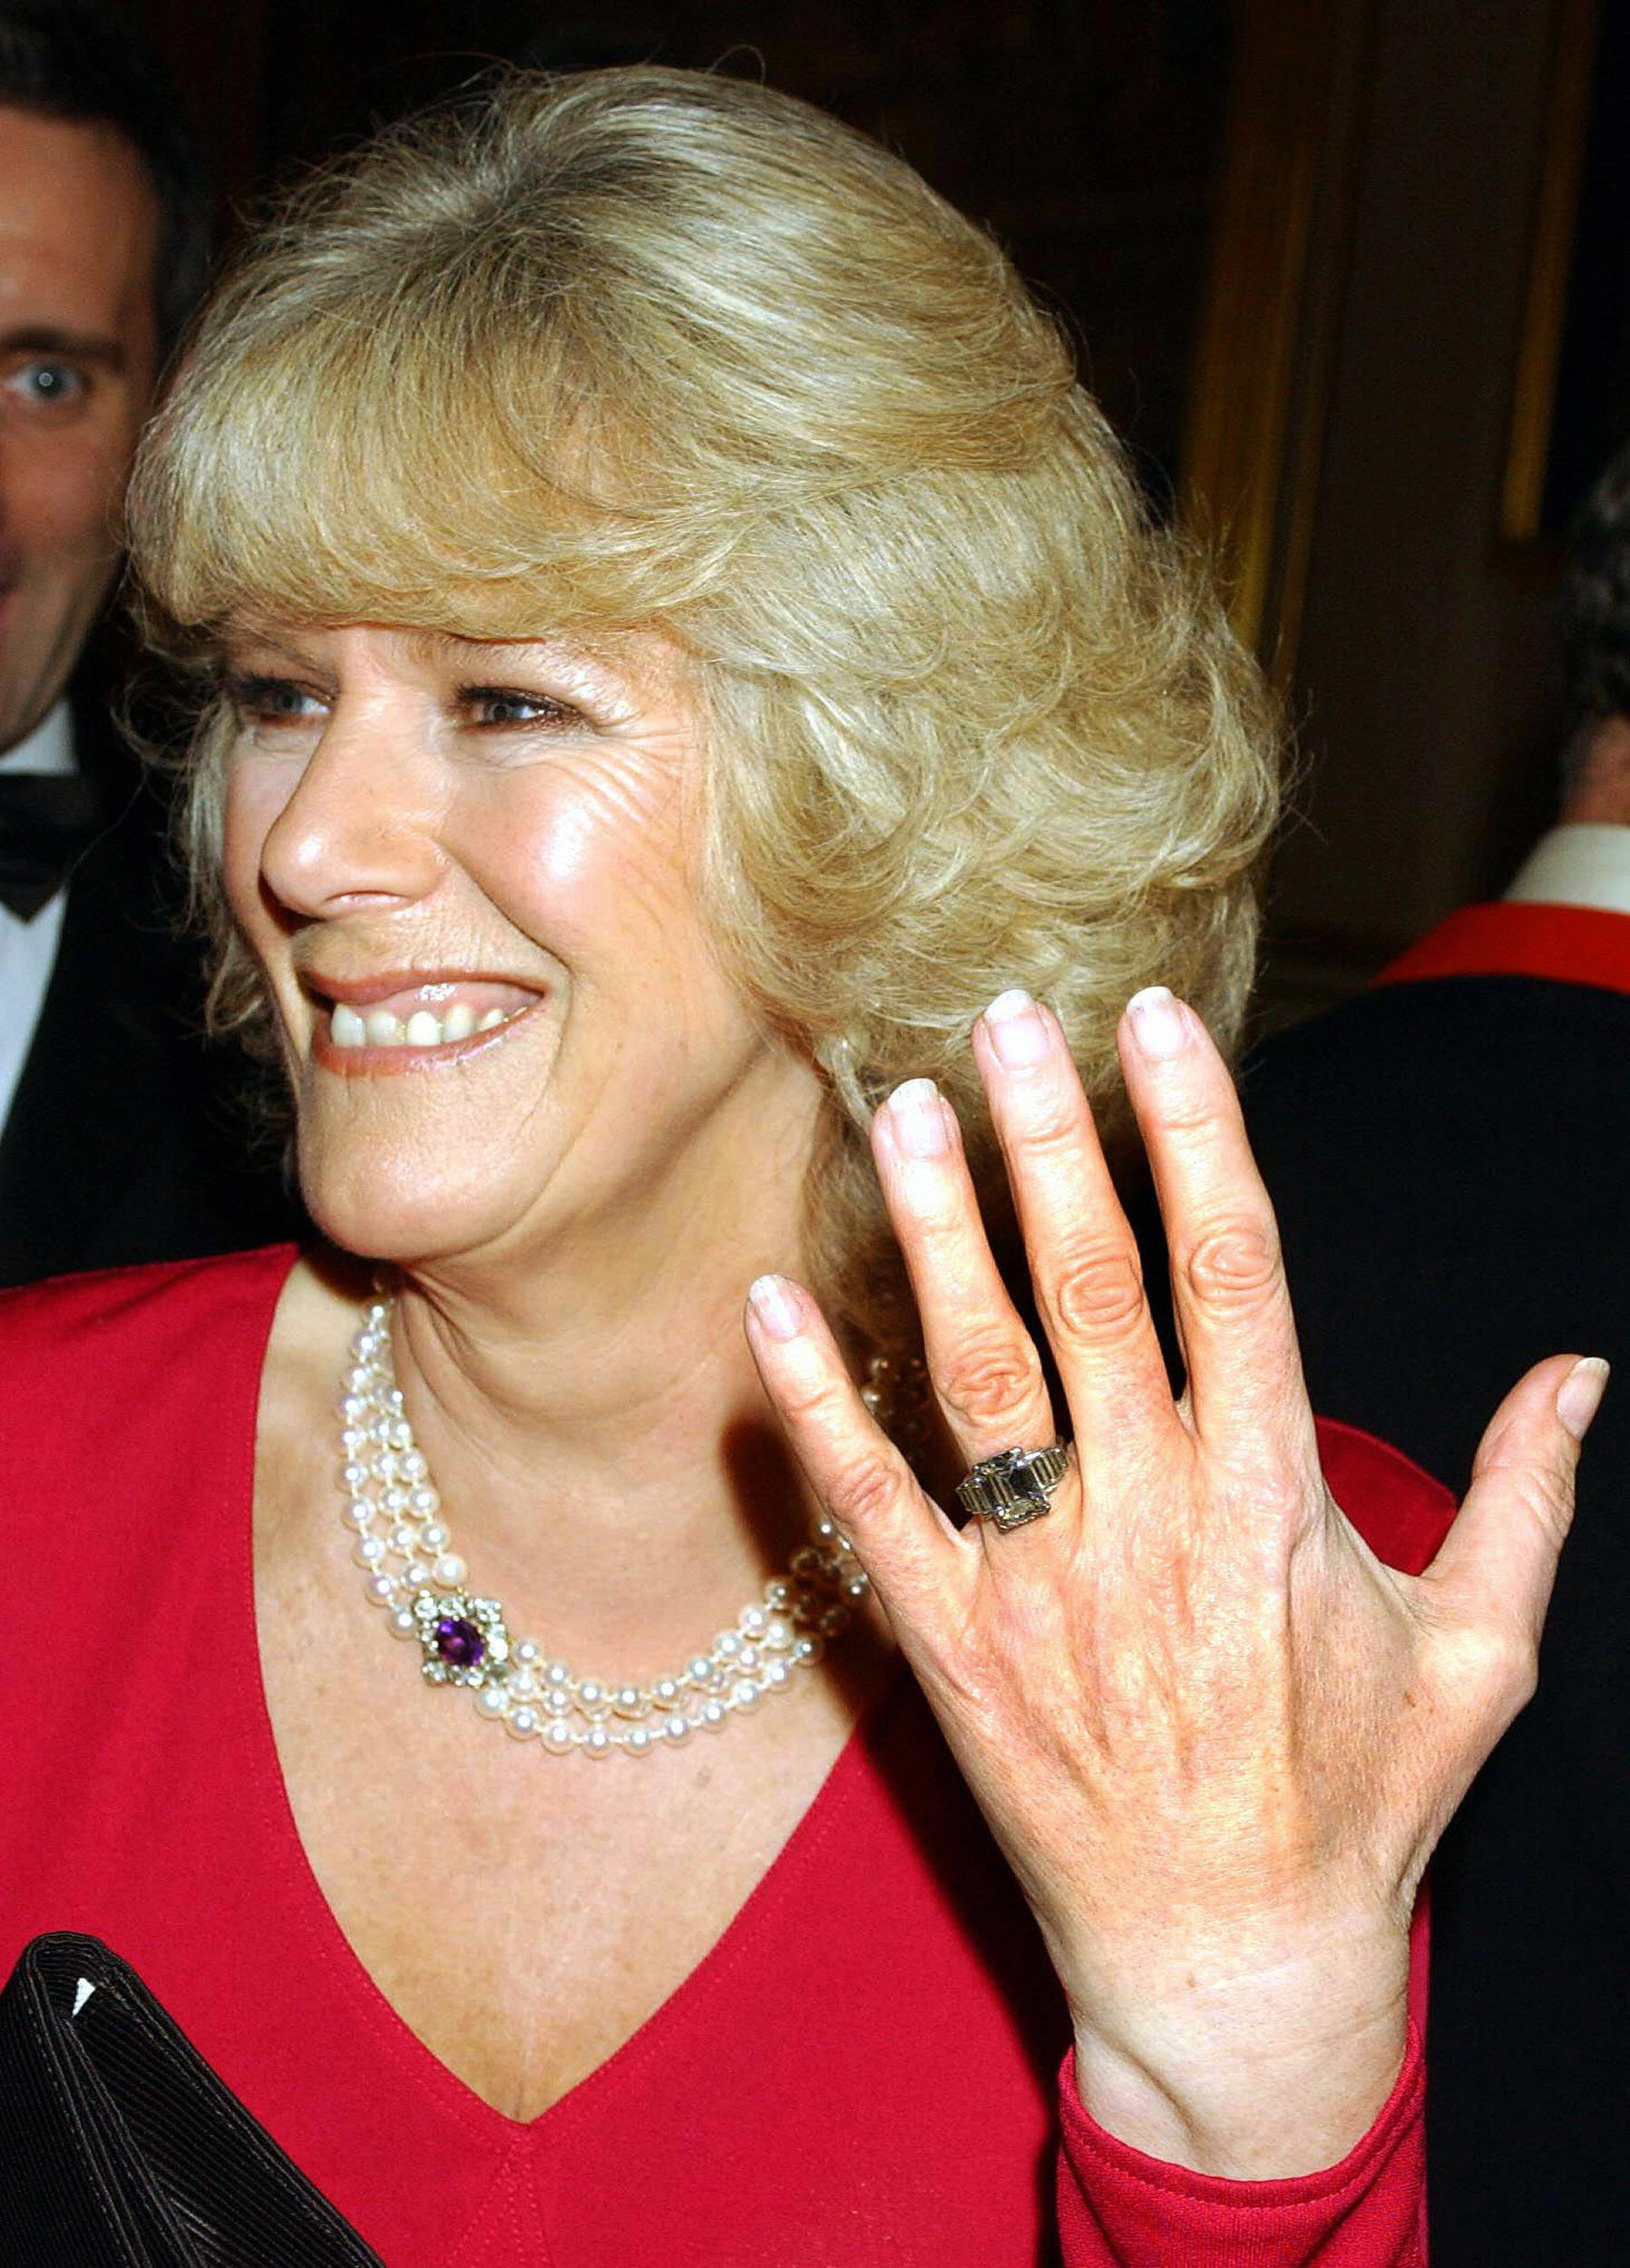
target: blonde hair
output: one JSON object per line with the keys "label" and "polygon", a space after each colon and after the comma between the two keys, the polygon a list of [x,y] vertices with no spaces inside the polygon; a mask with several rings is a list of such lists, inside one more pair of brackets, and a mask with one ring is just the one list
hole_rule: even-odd
{"label": "blonde hair", "polygon": [[[132,552],[154,631],[171,650],[202,657],[232,619],[394,622],[492,639],[661,627],[693,656],[708,757],[700,887],[724,962],[770,1025],[805,1047],[830,1081],[829,1135],[811,1180],[809,1269],[837,1315],[887,1344],[905,1329],[903,1283],[866,1150],[870,1110],[903,1076],[932,1075],[958,1108],[981,1188],[1000,1209],[1000,1173],[966,1043],[971,1019],[996,991],[1022,984],[1056,1007],[1112,1144],[1126,1118],[1112,1035],[1127,996],[1157,980],[1191,999],[1226,1044],[1236,1029],[1253,970],[1255,870],[1276,813],[1278,733],[1256,670],[1234,641],[1200,565],[1147,518],[1112,434],[1074,377],[1067,347],[997,247],[885,150],[794,99],[725,77],[641,67],[562,77],[511,73],[319,172],[251,246],[207,312],[180,379],[143,447],[132,494]],[[252,1039],[270,1012],[219,892],[219,734],[207,716],[190,755],[186,830],[217,949],[213,1013]]]}

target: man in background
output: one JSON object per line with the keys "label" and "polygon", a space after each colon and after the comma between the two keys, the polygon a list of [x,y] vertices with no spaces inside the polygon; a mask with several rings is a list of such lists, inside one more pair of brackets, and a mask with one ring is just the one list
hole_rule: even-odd
{"label": "man in background", "polygon": [[161,368],[204,286],[209,249],[208,191],[163,74],[125,19],[92,0],[0,0],[0,1285],[77,1267],[193,1255],[278,1234],[288,1215],[274,1178],[243,1166],[222,1069],[195,1035],[201,1008],[194,954],[177,942],[164,889],[163,812],[108,721],[108,672],[89,653],[118,563],[116,528],[131,459]]}
{"label": "man in background", "polygon": [[1564,643],[1575,717],[1559,816],[1499,903],[1462,909],[1394,963],[1370,994],[1267,1042],[1245,1065],[1241,1080],[1256,1153],[1277,1206],[1314,1407],[1391,1441],[1460,1493],[1481,1427],[1512,1381],[1545,1353],[1606,1354],[1617,1369],[1581,1469],[1578,1506],[1543,1640],[1538,1695],[1494,1754],[1446,1836],[1433,1870],[1429,2126],[1432,2268],[1535,2268],[1630,2258],[1630,452],[1609,469],[1584,513],[1565,586]]}

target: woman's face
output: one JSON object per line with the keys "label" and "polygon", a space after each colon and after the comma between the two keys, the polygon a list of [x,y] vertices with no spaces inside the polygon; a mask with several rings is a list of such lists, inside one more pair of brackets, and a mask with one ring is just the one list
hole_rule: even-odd
{"label": "woman's face", "polygon": [[697,905],[691,828],[700,755],[693,707],[676,651],[655,635],[620,640],[612,655],[567,641],[492,644],[373,625],[317,630],[272,625],[230,640],[227,658],[235,728],[228,761],[224,865],[230,904],[269,982],[298,1107],[301,1186],[315,1219],[341,1245],[398,1261],[528,1251],[540,1237],[605,1227],[632,1254],[648,1233],[666,1256],[752,1211],[760,1185],[794,1217],[820,1101],[816,1076],[756,1022],[717,963]]}

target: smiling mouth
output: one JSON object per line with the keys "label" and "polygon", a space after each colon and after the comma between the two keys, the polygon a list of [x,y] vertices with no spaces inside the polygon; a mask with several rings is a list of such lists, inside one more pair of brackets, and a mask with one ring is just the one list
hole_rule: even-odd
{"label": "smiling mouth", "polygon": [[503,1029],[538,1003],[540,993],[514,984],[483,980],[424,982],[372,998],[363,997],[371,988],[356,987],[351,999],[318,999],[317,1053],[347,1057],[346,1070],[366,1068],[357,1058],[386,1053],[405,1059],[450,1051]]}

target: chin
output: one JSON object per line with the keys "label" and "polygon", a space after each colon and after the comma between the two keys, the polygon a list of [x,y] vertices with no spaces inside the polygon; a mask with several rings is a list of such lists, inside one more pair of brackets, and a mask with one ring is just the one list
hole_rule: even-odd
{"label": "chin", "polygon": [[327,1239],[343,1249],[366,1258],[413,1266],[494,1246],[514,1223],[516,1207],[506,1207],[493,1177],[470,1169],[425,1168],[423,1160],[379,1152],[358,1158],[354,1151],[342,1160],[301,1149],[300,1189],[312,1220]]}

